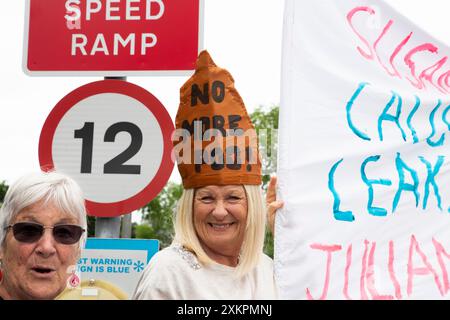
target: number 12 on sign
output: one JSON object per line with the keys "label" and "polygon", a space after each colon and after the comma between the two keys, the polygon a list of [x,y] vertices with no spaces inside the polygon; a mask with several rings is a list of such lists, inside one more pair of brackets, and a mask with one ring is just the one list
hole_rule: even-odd
{"label": "number 12 on sign", "polygon": [[[130,122],[117,122],[109,127],[106,131],[104,137],[104,142],[114,142],[117,134],[121,132],[127,132],[131,137],[131,142],[129,146],[114,158],[104,164],[103,174],[141,174],[141,165],[126,165],[125,163],[138,153],[142,146],[143,140],[142,132],[138,126]],[[74,138],[78,139],[82,139],[81,164],[81,168],[80,173],[92,173],[92,161],[94,132],[94,122],[85,122],[82,128],[74,131]]]}

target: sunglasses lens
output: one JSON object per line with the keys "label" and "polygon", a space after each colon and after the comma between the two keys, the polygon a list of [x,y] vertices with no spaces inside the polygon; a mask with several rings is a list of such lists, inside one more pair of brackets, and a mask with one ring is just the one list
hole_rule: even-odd
{"label": "sunglasses lens", "polygon": [[[13,225],[12,227],[14,236],[17,241],[25,243],[33,243],[39,240],[43,234],[44,230],[44,226],[36,223],[26,222],[21,222]],[[77,243],[80,239],[84,231],[81,226],[73,225],[57,225],[52,228],[53,230],[53,236],[56,242],[63,244],[70,245]]]}
{"label": "sunglasses lens", "polygon": [[39,225],[40,224],[28,223],[16,223],[13,227],[13,234],[16,240],[20,242],[28,243],[32,243],[36,241],[42,236],[43,230],[43,226]]}
{"label": "sunglasses lens", "polygon": [[80,226],[74,225],[56,225],[53,229],[53,235],[56,241],[63,244],[69,245],[77,243],[80,239],[83,232],[83,230]]}

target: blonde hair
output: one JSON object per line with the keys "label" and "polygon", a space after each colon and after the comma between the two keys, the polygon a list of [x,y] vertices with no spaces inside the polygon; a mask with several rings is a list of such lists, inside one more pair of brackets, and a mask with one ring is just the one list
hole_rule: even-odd
{"label": "blonde hair", "polygon": [[[254,269],[258,263],[261,257],[263,252],[266,218],[266,211],[260,187],[256,185],[244,185],[247,198],[247,204],[248,212],[244,238],[242,243],[238,265],[236,269],[236,276],[242,277]],[[175,236],[173,242],[183,245],[185,248],[194,253],[201,264],[207,265],[214,262],[206,253],[202,247],[194,227],[193,214],[194,189],[185,189],[178,203],[176,214],[174,222]]]}

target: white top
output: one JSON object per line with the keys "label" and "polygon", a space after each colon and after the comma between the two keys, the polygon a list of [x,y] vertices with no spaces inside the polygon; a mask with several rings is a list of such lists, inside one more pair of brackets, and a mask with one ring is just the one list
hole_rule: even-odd
{"label": "white top", "polygon": [[173,245],[160,251],[154,255],[143,273],[134,292],[133,299],[148,300],[161,299],[198,300],[202,299],[211,300],[255,300],[276,299],[277,296],[273,273],[273,262],[271,258],[263,254],[262,259],[255,269],[241,279],[237,279],[235,275],[235,268],[215,263],[207,266],[200,265],[195,255],[179,245]]}

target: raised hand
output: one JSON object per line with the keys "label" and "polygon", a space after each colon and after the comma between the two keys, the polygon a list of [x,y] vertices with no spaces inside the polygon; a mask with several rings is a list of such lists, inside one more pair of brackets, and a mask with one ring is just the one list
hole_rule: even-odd
{"label": "raised hand", "polygon": [[274,233],[274,227],[276,211],[281,208],[283,207],[284,203],[282,200],[277,200],[276,197],[276,192],[277,178],[276,176],[272,176],[269,183],[266,195],[267,215],[267,217],[268,225],[273,235]]}

